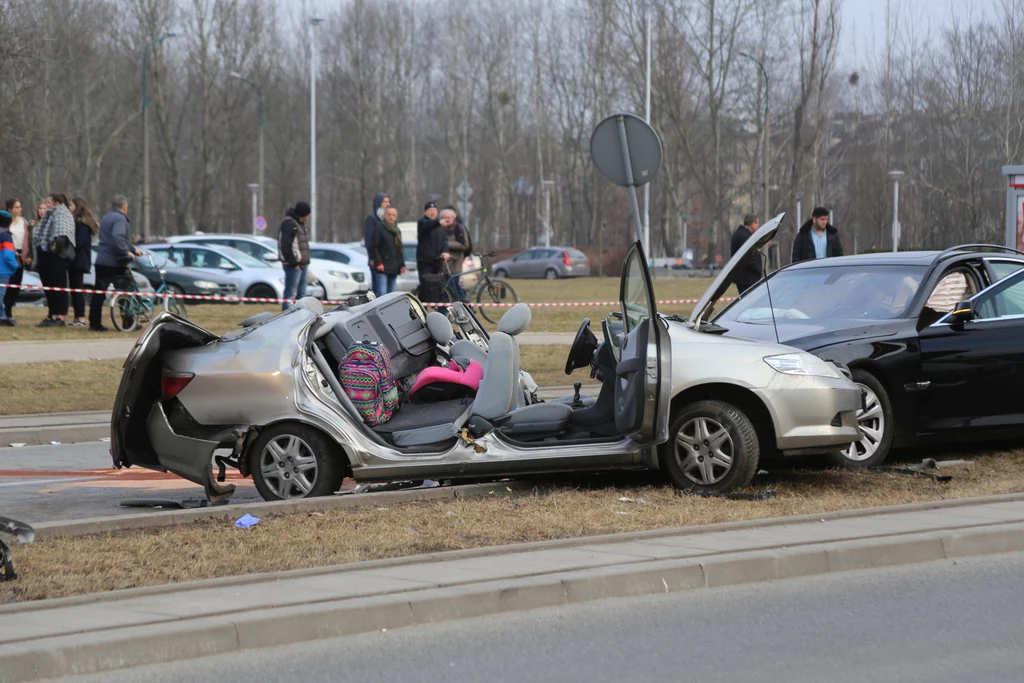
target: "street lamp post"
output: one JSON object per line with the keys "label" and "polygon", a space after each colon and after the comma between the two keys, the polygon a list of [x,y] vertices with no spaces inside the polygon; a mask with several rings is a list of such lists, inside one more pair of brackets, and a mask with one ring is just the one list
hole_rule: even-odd
{"label": "street lamp post", "polygon": [[897,253],[901,234],[901,229],[898,217],[899,189],[899,178],[904,175],[904,172],[899,170],[890,170],[889,175],[893,180],[893,210],[892,233],[892,251]]}
{"label": "street lamp post", "polygon": [[798,192],[795,194],[796,206],[796,229],[799,230],[802,224],[802,193]]}
{"label": "street lamp post", "polygon": [[143,235],[147,242],[151,235],[150,162],[150,149],[148,115],[147,80],[148,70],[148,55],[151,48],[167,39],[176,37],[181,34],[174,31],[170,31],[147,44],[144,50],[142,62],[142,102],[144,157],[142,209],[143,215]]}
{"label": "street lamp post", "polygon": [[248,187],[251,193],[251,226],[252,234],[256,235],[257,233],[256,220],[258,215],[257,210],[257,197],[260,195],[261,185],[253,183],[249,183]]}
{"label": "street lamp post", "polygon": [[740,55],[748,58],[755,62],[762,72],[765,83],[765,100],[763,134],[763,171],[762,187],[763,201],[763,212],[761,220],[765,221],[769,220],[769,192],[768,188],[769,182],[770,150],[770,121],[769,98],[769,77],[763,64],[757,59],[747,53],[741,52]]}
{"label": "street lamp post", "polygon": [[263,112],[264,108],[262,92],[256,83],[244,77],[237,72],[231,72],[230,76],[243,82],[250,86],[256,91],[258,98],[259,158],[258,181],[259,194],[258,215],[264,215],[264,197],[265,193],[264,174],[264,117]]}
{"label": "street lamp post", "polygon": [[311,215],[309,219],[311,241],[317,241],[317,189],[316,166],[316,87],[318,67],[316,41],[316,26],[325,21],[321,18],[310,17],[309,21],[310,27],[310,143],[310,193]]}
{"label": "street lamp post", "polygon": [[544,193],[545,211],[545,226],[544,247],[550,247],[552,233],[551,214],[551,189],[554,184],[554,180],[542,180],[542,189]]}
{"label": "street lamp post", "polygon": [[[647,0],[644,5],[645,9],[645,121],[650,125],[651,117],[651,20],[650,16],[651,0]],[[647,258],[651,258],[650,221],[650,183],[644,183],[643,239],[644,252]]]}

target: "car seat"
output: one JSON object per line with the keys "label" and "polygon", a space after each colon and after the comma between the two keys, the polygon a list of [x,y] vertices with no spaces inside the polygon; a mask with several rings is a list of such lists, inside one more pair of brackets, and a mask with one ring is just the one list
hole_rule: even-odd
{"label": "car seat", "polygon": [[563,403],[539,403],[520,407],[517,395],[522,396],[520,369],[520,355],[516,336],[525,331],[533,317],[527,304],[519,303],[509,309],[500,320],[497,333],[492,335],[483,377],[471,409],[468,425],[475,433],[483,433],[495,428],[508,435],[532,438],[541,438],[561,433],[565,428],[573,412],[571,407]]}

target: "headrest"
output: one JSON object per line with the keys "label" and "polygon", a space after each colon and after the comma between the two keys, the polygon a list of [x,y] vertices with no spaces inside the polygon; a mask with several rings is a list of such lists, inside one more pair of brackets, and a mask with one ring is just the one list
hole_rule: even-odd
{"label": "headrest", "polygon": [[524,303],[517,303],[508,310],[502,317],[499,323],[498,330],[512,336],[516,336],[526,330],[532,319],[532,314],[528,305]]}
{"label": "headrest", "polygon": [[435,311],[433,311],[427,314],[425,323],[428,331],[433,339],[438,344],[445,345],[450,343],[454,336],[453,328],[451,323],[445,315]]}

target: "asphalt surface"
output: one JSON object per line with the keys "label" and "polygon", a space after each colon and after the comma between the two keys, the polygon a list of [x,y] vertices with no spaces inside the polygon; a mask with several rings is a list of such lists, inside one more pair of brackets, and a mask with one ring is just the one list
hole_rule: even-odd
{"label": "asphalt surface", "polygon": [[[121,507],[121,501],[135,499],[205,500],[203,488],[174,475],[137,468],[115,470],[112,465],[108,442],[86,442],[73,444],[36,446],[17,448],[0,448],[0,514],[31,524],[45,522],[120,515],[141,512],[145,509]],[[250,479],[241,479],[237,472],[229,472],[230,481],[238,487],[230,502],[237,503],[261,500]]]}
{"label": "asphalt surface", "polygon": [[1024,553],[841,574],[662,596],[608,600],[576,607],[548,609],[342,638],[61,680],[110,683],[187,681],[225,683],[259,680],[308,682],[363,681],[500,683],[506,681],[614,682],[651,681],[785,681],[793,683],[898,681],[940,683],[1020,681],[1024,665],[1022,620]]}

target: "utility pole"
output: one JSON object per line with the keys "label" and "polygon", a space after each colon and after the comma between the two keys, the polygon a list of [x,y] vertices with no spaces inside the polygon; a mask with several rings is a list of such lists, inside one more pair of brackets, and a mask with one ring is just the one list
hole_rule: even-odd
{"label": "utility pole", "polygon": [[898,218],[899,190],[899,183],[900,177],[904,175],[904,172],[899,170],[890,170],[889,175],[893,180],[893,210],[892,233],[892,252],[898,251],[901,234],[901,227]]}
{"label": "utility pole", "polygon": [[310,241],[317,242],[317,220],[318,216],[317,199],[316,154],[316,87],[318,67],[316,41],[316,26],[325,21],[321,18],[310,17],[309,21],[310,45],[310,195],[311,215],[309,219],[310,229]]}
{"label": "utility pole", "polygon": [[257,212],[257,198],[260,193],[261,186],[259,184],[251,183],[247,185],[251,193],[252,210],[251,219],[251,230],[253,235],[258,234],[257,227],[257,216],[259,215]]}
{"label": "utility pole", "polygon": [[551,247],[552,226],[551,221],[551,189],[554,184],[554,180],[542,180],[542,186],[544,194],[545,210],[545,226],[544,247]]}
{"label": "utility pole", "polygon": [[264,215],[264,197],[265,193],[264,174],[264,134],[263,97],[260,89],[257,84],[241,75],[237,72],[230,72],[232,78],[238,79],[249,85],[256,91],[258,98],[258,116],[259,140],[258,144],[259,148],[259,159],[258,180],[259,194],[258,215]]}
{"label": "utility pole", "polygon": [[[651,27],[650,11],[651,0],[646,0],[644,4],[645,10],[645,120],[650,125],[651,119]],[[652,258],[650,235],[650,183],[645,183],[644,190],[643,237],[644,252],[647,258]]]}
{"label": "utility pole", "polygon": [[761,217],[762,224],[770,219],[769,193],[770,139],[769,80],[767,72],[764,66],[759,60],[744,52],[740,52],[739,54],[755,62],[760,69],[764,78],[765,86],[765,101],[764,112],[762,162],[763,170],[762,187],[763,213]]}
{"label": "utility pole", "polygon": [[142,99],[143,133],[144,142],[142,210],[143,216],[143,236],[147,242],[151,235],[151,208],[150,185],[150,146],[148,116],[147,82],[148,68],[148,55],[151,48],[167,39],[176,37],[181,34],[175,31],[170,31],[147,44],[144,50],[142,62]]}

